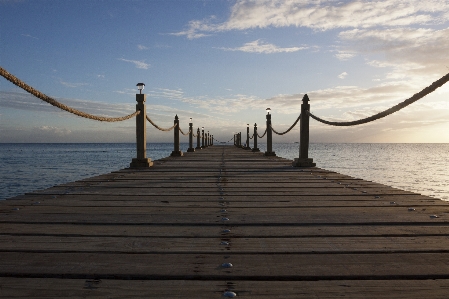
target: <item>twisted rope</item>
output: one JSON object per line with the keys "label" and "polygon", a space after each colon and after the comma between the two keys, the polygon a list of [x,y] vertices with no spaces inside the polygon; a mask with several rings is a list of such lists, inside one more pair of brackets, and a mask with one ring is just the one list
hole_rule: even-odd
{"label": "twisted rope", "polygon": [[141,111],[137,111],[131,114],[121,117],[105,117],[89,114],[65,105],[50,97],[28,85],[1,67],[0,68],[0,75],[15,85],[21,88],[27,92],[44,101],[60,109],[76,115],[82,117],[98,121],[113,122],[123,121],[134,117],[138,115]]}
{"label": "twisted rope", "polygon": [[267,128],[262,136],[261,137],[258,133],[257,135],[259,138],[263,138],[267,132]]}
{"label": "twisted rope", "polygon": [[318,117],[307,111],[308,115],[314,119],[322,123],[335,126],[351,126],[358,125],[374,121],[389,115],[398,111],[415,102],[434,91],[449,81],[449,73],[444,76],[438,80],[434,82],[429,86],[425,88],[408,99],[384,111],[363,119],[358,120],[349,122],[332,122],[324,120]]}
{"label": "twisted rope", "polygon": [[177,125],[178,124],[174,124],[172,127],[165,129],[158,126],[147,116],[149,115],[146,115],[146,118],[153,126],[161,131],[167,131],[165,132],[173,130]]}
{"label": "twisted rope", "polygon": [[273,127],[271,127],[272,131],[276,134],[278,135],[282,135],[286,134],[292,130],[296,125],[300,119],[301,117],[301,113],[296,120],[290,128],[286,131],[282,133],[277,132]]}
{"label": "twisted rope", "polygon": [[254,134],[250,137],[249,138],[249,139],[253,139],[254,138]]}
{"label": "twisted rope", "polygon": [[182,135],[186,136],[190,134],[191,130],[189,128],[189,132],[186,133],[185,134],[179,126],[179,131],[180,131]]}

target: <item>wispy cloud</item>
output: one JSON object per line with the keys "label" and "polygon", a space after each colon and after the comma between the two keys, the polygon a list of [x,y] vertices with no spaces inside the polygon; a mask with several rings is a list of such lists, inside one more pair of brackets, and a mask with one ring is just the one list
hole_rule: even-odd
{"label": "wispy cloud", "polygon": [[330,0],[314,1],[292,0],[288,1],[268,0],[253,1],[249,0],[238,0],[233,7],[228,20],[222,23],[214,23],[215,18],[211,17],[203,20],[196,20],[190,21],[186,29],[172,34],[178,36],[185,36],[190,39],[205,37],[213,33],[234,30],[244,30],[257,28],[278,27],[305,27],[317,30],[329,30],[337,28],[371,28],[381,26],[395,27],[400,26],[438,24],[449,19],[448,13],[449,5],[448,1],[434,0],[423,1],[417,0],[404,1],[400,0],[368,1],[344,1],[338,2]]}
{"label": "wispy cloud", "polygon": [[133,64],[137,67],[135,68],[146,69],[150,68],[150,64],[146,63],[144,62],[146,61],[130,60],[122,58],[118,59],[125,62],[128,62]]}
{"label": "wispy cloud", "polygon": [[339,76],[338,74],[338,78],[342,79],[347,78],[345,77],[349,74],[346,72],[341,73]]}
{"label": "wispy cloud", "polygon": [[296,52],[302,50],[307,49],[307,47],[294,47],[282,48],[277,46],[273,44],[267,43],[259,39],[252,42],[246,43],[241,47],[235,48],[218,48],[220,49],[228,51],[238,51],[250,53],[261,53],[265,54],[282,53]]}
{"label": "wispy cloud", "polygon": [[20,35],[28,38],[37,39],[37,40],[40,39],[36,37],[29,34],[22,34]]}
{"label": "wispy cloud", "polygon": [[76,83],[66,82],[61,80],[60,83],[65,86],[67,86],[65,87],[75,88],[88,85],[90,84],[86,83]]}

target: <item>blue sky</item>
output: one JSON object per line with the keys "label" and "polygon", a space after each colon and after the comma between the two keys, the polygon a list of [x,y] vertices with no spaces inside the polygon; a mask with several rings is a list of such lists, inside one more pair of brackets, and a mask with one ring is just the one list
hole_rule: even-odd
{"label": "blue sky", "polygon": [[[92,114],[118,116],[129,114],[135,110],[136,83],[144,81],[147,98],[147,113],[159,126],[170,127],[176,114],[180,116],[181,128],[187,129],[189,117],[193,117],[194,127],[204,126],[219,140],[228,140],[238,131],[246,132],[246,124],[258,123],[261,130],[265,128],[265,108],[272,108],[273,127],[278,131],[286,130],[299,116],[302,95],[306,93],[310,96],[311,111],[318,116],[333,121],[348,121],[366,117],[397,104],[449,72],[449,0],[413,1],[304,1],[300,0],[268,1],[195,0],[131,1],[54,1],[0,0],[0,65],[30,85],[67,105]],[[4,79],[0,77],[0,142],[135,142],[135,120],[111,124],[84,119],[61,111],[27,94]],[[429,96],[393,115],[373,123],[351,128],[330,127],[311,120],[311,142],[449,142],[449,86],[444,86]],[[148,142],[172,142],[172,133],[159,132],[148,124]],[[299,126],[283,137],[274,136],[274,142],[293,142],[299,140]]]}

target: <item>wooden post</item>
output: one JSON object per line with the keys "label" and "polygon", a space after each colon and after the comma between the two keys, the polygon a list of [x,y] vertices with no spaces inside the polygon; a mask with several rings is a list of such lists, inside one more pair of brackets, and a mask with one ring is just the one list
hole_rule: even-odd
{"label": "wooden post", "polygon": [[302,100],[301,110],[300,129],[300,139],[299,154],[299,158],[294,158],[293,166],[300,167],[312,167],[316,166],[316,163],[313,163],[313,159],[308,157],[309,141],[309,116],[307,112],[310,111],[310,103],[308,105],[309,99],[306,93]]}
{"label": "wooden post", "polygon": [[267,139],[267,150],[264,155],[267,156],[276,156],[275,152],[272,151],[272,137],[271,118],[271,114],[268,112],[266,116],[266,121],[267,133],[266,131]]}
{"label": "wooden post", "polygon": [[249,143],[249,124],[247,124],[247,133],[246,144],[245,148],[246,150],[250,150],[251,149]]}
{"label": "wooden post", "polygon": [[255,123],[254,126],[254,146],[252,150],[252,152],[260,152],[259,148],[257,146],[257,140],[258,136],[257,129],[257,123]]}
{"label": "wooden post", "polygon": [[214,143],[214,137],[213,136],[215,135],[212,135],[211,138],[211,144],[213,147]]}
{"label": "wooden post", "polygon": [[190,117],[189,130],[189,147],[187,151],[188,152],[193,152],[196,150],[193,147],[193,127],[192,120]]}
{"label": "wooden post", "polygon": [[205,139],[204,132],[204,127],[202,127],[202,143],[201,148],[204,149],[205,147],[204,140],[205,142],[204,137]]}
{"label": "wooden post", "polygon": [[176,115],[174,120],[174,124],[176,125],[174,129],[174,149],[172,153],[171,152],[171,156],[183,156],[183,152],[181,150],[180,152],[179,137],[180,128],[179,123],[179,119],[177,115]]}
{"label": "wooden post", "polygon": [[146,108],[145,104],[146,98],[146,94],[136,94],[136,100],[137,102],[136,107],[136,111],[141,111],[136,117],[136,140],[137,158],[133,158],[130,164],[130,168],[151,167],[153,163],[150,158],[146,158]]}
{"label": "wooden post", "polygon": [[241,148],[242,148],[241,139],[241,135],[242,135],[240,131],[238,134],[238,147]]}
{"label": "wooden post", "polygon": [[200,129],[198,126],[197,133],[197,144],[196,149],[201,149],[200,140],[200,136],[201,138],[200,133]]}

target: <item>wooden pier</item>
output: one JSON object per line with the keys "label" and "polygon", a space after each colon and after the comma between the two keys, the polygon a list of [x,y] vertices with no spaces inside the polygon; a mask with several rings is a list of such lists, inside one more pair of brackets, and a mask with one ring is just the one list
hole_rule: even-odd
{"label": "wooden pier", "polygon": [[277,157],[268,157],[232,146],[215,146],[179,157],[171,157],[156,161],[153,167],[145,169],[127,169],[59,186],[0,202],[0,298],[79,298],[83,297],[112,298],[265,298],[449,298],[449,206],[447,202],[321,169],[292,167],[292,161]]}

